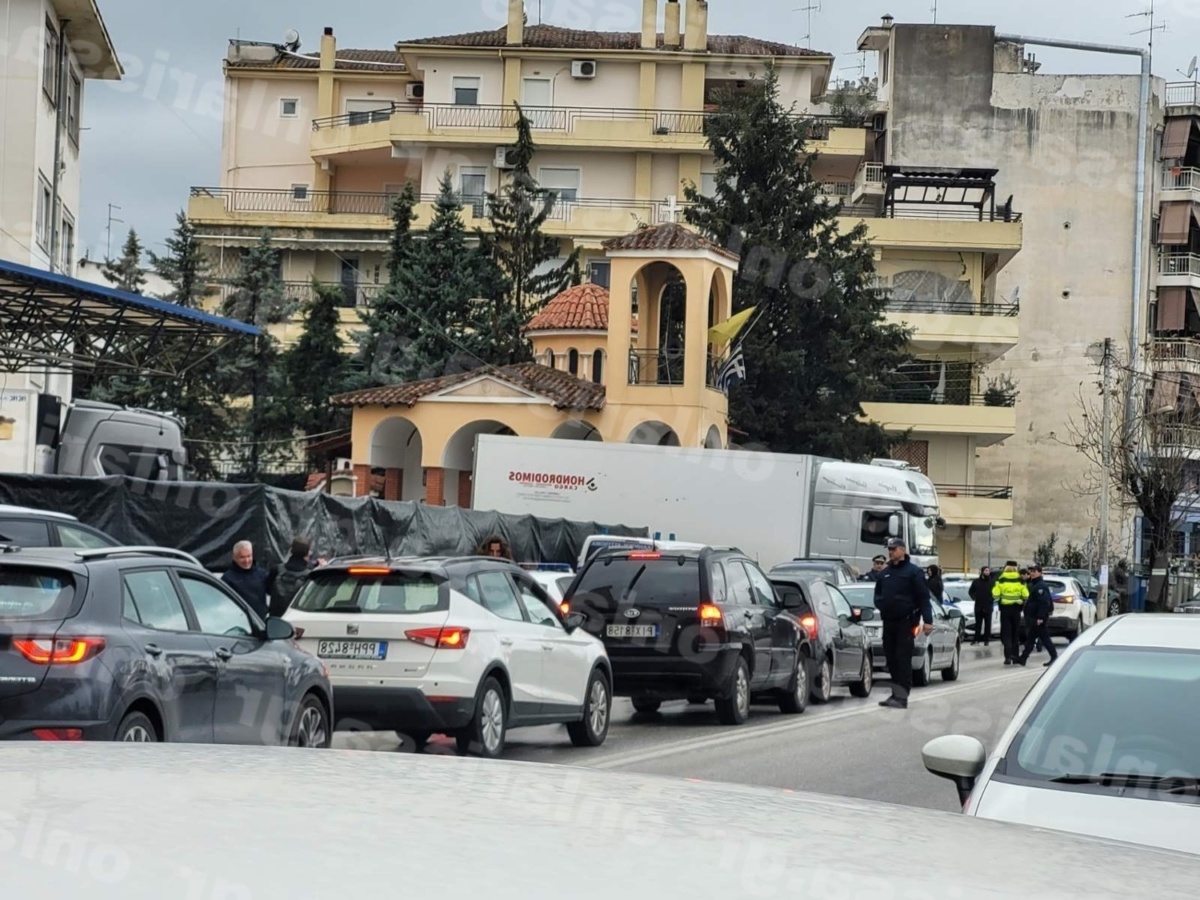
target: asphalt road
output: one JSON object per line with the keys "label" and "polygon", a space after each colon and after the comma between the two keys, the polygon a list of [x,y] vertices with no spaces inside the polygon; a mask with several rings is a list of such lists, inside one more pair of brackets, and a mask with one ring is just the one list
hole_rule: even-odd
{"label": "asphalt road", "polygon": [[[617,699],[607,741],[600,749],[573,748],[562,726],[517,729],[509,733],[506,758],[810,791],[953,811],[960,809],[953,785],[926,772],[919,756],[925,741],[943,734],[962,733],[978,737],[989,749],[1000,736],[1017,705],[1044,670],[1045,654],[1035,654],[1027,669],[1004,667],[1002,650],[995,644],[988,648],[964,647],[960,678],[954,683],[943,682],[938,674],[930,687],[914,689],[908,711],[882,709],[876,704],[891,693],[886,678],[880,678],[870,699],[851,698],[846,688],[837,689],[830,704],[809,706],[802,716],[784,716],[773,706],[754,707],[750,720],[740,728],[717,725],[712,706],[666,703],[658,714],[635,714],[627,700]],[[333,746],[387,752],[413,752],[390,734],[338,734]],[[453,743],[437,736],[423,752],[454,754]]]}

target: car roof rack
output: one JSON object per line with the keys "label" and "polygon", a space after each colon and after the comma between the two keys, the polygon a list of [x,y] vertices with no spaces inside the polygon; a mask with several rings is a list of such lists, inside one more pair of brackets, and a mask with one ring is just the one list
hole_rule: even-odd
{"label": "car roof rack", "polygon": [[75,554],[78,558],[88,560],[103,559],[118,555],[138,555],[161,556],[184,560],[202,567],[200,561],[194,556],[178,549],[150,546],[120,546],[116,547],[100,548],[78,550]]}

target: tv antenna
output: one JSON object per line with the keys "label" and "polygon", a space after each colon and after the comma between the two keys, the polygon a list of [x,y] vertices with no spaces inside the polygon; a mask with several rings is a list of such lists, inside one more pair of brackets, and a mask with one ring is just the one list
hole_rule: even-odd
{"label": "tv antenna", "polygon": [[800,39],[807,43],[808,49],[811,49],[813,28],[813,12],[819,13],[822,11],[821,6],[821,0],[817,0],[817,2],[804,7],[794,9],[793,11],[802,11],[807,13],[807,17],[808,33]]}
{"label": "tv antenna", "polygon": [[1148,43],[1150,60],[1152,61],[1154,42],[1154,32],[1159,31],[1165,32],[1167,29],[1167,22],[1163,21],[1160,25],[1155,25],[1155,15],[1154,0],[1150,0],[1148,10],[1141,12],[1127,15],[1125,18],[1148,18],[1148,27],[1132,33],[1132,35],[1145,34],[1149,35]]}
{"label": "tv antenna", "polygon": [[842,67],[838,71],[854,71],[858,72],[858,82],[860,83],[865,79],[867,66],[866,57],[866,52],[859,53],[860,58],[858,64],[850,66]]}
{"label": "tv antenna", "polygon": [[933,24],[937,24],[938,6],[938,0],[933,0],[933,4],[931,10],[933,18]]}

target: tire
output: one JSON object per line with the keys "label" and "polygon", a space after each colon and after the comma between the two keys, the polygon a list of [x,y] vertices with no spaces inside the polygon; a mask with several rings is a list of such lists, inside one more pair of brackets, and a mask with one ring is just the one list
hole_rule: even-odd
{"label": "tire", "polygon": [[153,723],[146,714],[136,711],[127,713],[118,726],[113,741],[122,742],[159,742],[161,737]]}
{"label": "tire", "polygon": [[810,688],[810,675],[811,657],[805,650],[797,653],[797,663],[787,689],[780,693],[778,703],[780,711],[785,714],[796,715],[804,713],[808,704]]}
{"label": "tire", "polygon": [[864,698],[869,697],[873,688],[873,668],[871,654],[869,648],[864,652],[864,658],[860,680],[850,684],[850,691],[853,697]]}
{"label": "tire", "polygon": [[1115,600],[1110,600],[1108,608],[1108,617],[1111,618],[1121,615],[1121,604],[1119,599]]}
{"label": "tire", "polygon": [[507,698],[498,681],[493,676],[487,676],[481,686],[474,715],[470,725],[456,736],[456,742],[459,753],[465,755],[475,746],[479,746],[479,755],[484,758],[493,759],[499,758],[503,752],[507,728]]}
{"label": "tire", "polygon": [[606,678],[601,670],[593,669],[586,689],[582,720],[567,724],[568,734],[573,744],[578,747],[597,747],[603,744],[607,736],[611,714],[612,695]]}
{"label": "tire", "polygon": [[961,651],[961,643],[956,643],[953,655],[952,662],[950,666],[942,670],[941,674],[943,681],[949,682],[953,682],[958,680],[960,673]]}
{"label": "tire", "polygon": [[716,697],[715,704],[718,718],[722,725],[741,725],[748,719],[750,704],[750,678],[749,669],[744,657],[739,654],[731,677],[727,695]]}
{"label": "tire", "polygon": [[640,698],[634,697],[631,701],[633,707],[636,712],[646,714],[652,714],[658,712],[661,706],[661,701],[650,698]]}
{"label": "tire", "polygon": [[920,669],[914,670],[913,677],[913,685],[923,687],[929,685],[932,680],[932,648],[928,648],[924,656],[924,662]]}
{"label": "tire", "polygon": [[833,672],[832,663],[827,655],[821,661],[816,676],[812,679],[811,694],[813,700],[819,704],[824,704],[829,702],[832,696],[833,686]]}
{"label": "tire", "polygon": [[288,744],[292,747],[327,749],[331,746],[332,736],[328,715],[324,706],[318,697],[310,693],[305,696],[293,725]]}

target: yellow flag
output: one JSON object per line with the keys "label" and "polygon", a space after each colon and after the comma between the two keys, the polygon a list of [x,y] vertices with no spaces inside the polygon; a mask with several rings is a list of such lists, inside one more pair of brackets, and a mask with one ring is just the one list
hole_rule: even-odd
{"label": "yellow flag", "polygon": [[727,320],[709,329],[708,334],[708,343],[720,346],[734,339],[755,311],[756,307],[751,307],[734,315]]}

